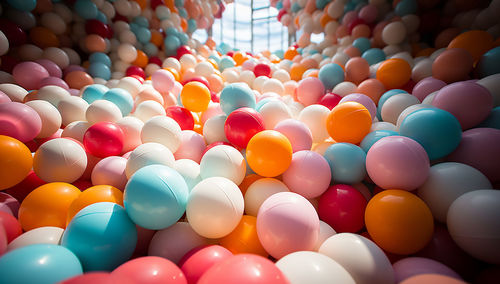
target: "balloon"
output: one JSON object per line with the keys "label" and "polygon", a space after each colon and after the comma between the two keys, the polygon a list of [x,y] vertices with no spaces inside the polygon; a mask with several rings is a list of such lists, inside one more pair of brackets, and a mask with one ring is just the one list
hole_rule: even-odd
{"label": "balloon", "polygon": [[2,158],[0,161],[0,189],[4,189],[9,188],[23,181],[28,175],[33,164],[33,159],[30,150],[20,141],[14,138],[8,136],[0,135],[0,155]]}
{"label": "balloon", "polygon": [[98,162],[94,167],[91,174],[91,178],[92,184],[97,185],[109,185],[123,191],[127,182],[127,178],[125,173],[125,169],[127,164],[127,159],[122,157],[113,156],[102,159]]}
{"label": "balloon", "polygon": [[[471,55],[468,51],[461,48],[452,48],[444,51],[436,57],[432,64],[432,76],[437,79],[449,83],[455,82],[467,79],[468,75],[473,67],[473,59]],[[453,68],[450,68],[450,64],[454,64]]]}
{"label": "balloon", "polygon": [[96,185],[90,187],[86,189],[74,200],[72,202],[68,209],[67,220],[67,224],[71,223],[70,222],[77,213],[84,208],[92,204],[100,202],[111,202],[123,206],[123,193],[118,189],[114,187],[107,185]]}
{"label": "balloon", "polygon": [[200,176],[204,179],[211,177],[223,177],[228,179],[237,185],[240,184],[245,176],[246,170],[246,163],[242,154],[232,146],[222,145],[217,145],[204,153],[200,163]]}
{"label": "balloon", "polygon": [[123,132],[119,126],[114,123],[110,122],[98,122],[88,128],[84,135],[83,139],[83,143],[87,151],[91,154],[97,157],[102,158],[119,155],[122,151],[125,137]]}
{"label": "balloon", "polygon": [[237,147],[242,149],[246,148],[248,143],[253,136],[257,133],[261,131],[265,130],[264,121],[262,115],[258,112],[251,108],[247,107],[243,107],[238,109],[231,112],[228,116],[225,122],[224,127],[224,131],[228,141]]}
{"label": "balloon", "polygon": [[386,88],[389,89],[399,88],[403,86],[410,80],[411,76],[411,68],[407,61],[399,58],[392,58],[386,60],[381,63],[376,72],[376,77],[379,81],[383,83]]}
{"label": "balloon", "polygon": [[330,64],[326,64],[320,68],[318,75],[319,80],[323,83],[325,89],[328,90],[332,90],[335,86],[343,81],[344,81],[344,71],[341,66],[335,63],[328,63]]}
{"label": "balloon", "polygon": [[187,283],[191,283],[195,284],[207,270],[214,265],[229,258],[234,255],[230,251],[223,247],[218,245],[210,245],[195,248],[186,254],[181,261],[181,269],[187,279]]}
{"label": "balloon", "polygon": [[247,161],[250,167],[258,174],[265,177],[272,177],[277,176],[286,171],[290,164],[292,159],[292,148],[289,140],[282,134],[274,130],[264,130],[254,135],[248,143],[246,154]]}
{"label": "balloon", "polygon": [[169,117],[163,116],[156,116],[146,121],[142,129],[141,134],[141,139],[143,143],[154,142],[162,144],[174,153],[179,147],[181,142],[181,129],[177,122],[173,119]]}
{"label": "balloon", "polygon": [[296,94],[297,100],[306,106],[313,104],[317,104],[325,93],[325,88],[323,83],[320,79],[313,77],[308,77],[300,80],[298,86],[296,90]]}
{"label": "balloon", "polygon": [[334,143],[326,149],[323,155],[330,167],[331,175],[333,182],[338,183],[354,184],[362,181],[366,175],[366,153],[359,147],[349,143],[342,143]]}
{"label": "balloon", "polygon": [[16,102],[8,102],[0,104],[0,135],[6,135],[21,141],[22,142],[27,142],[39,135],[42,128],[42,121],[39,114],[32,108],[24,104]]}
{"label": "balloon", "polygon": [[5,232],[6,237],[7,239],[7,243],[9,243],[22,234],[22,229],[20,224],[18,220],[12,215],[8,213],[4,212],[0,212],[0,226]]}
{"label": "balloon", "polygon": [[24,88],[28,90],[35,90],[40,88],[40,84],[43,78],[49,77],[48,71],[41,65],[35,62],[30,61],[26,61],[18,64],[13,68],[12,74],[17,83]]}
{"label": "balloon", "polygon": [[62,236],[64,229],[57,227],[47,226],[36,228],[22,234],[8,244],[7,250],[10,251],[14,250],[31,245],[36,244],[49,244],[58,245]]}
{"label": "balloon", "polygon": [[112,271],[111,275],[114,276],[118,275],[124,278],[129,279],[134,283],[156,283],[160,282],[178,284],[183,284],[188,283],[182,271],[172,261],[156,256],[147,256],[143,257],[137,258],[128,261],[122,264]]}
{"label": "balloon", "polygon": [[493,40],[494,40],[492,35],[485,31],[477,30],[469,30],[458,35],[448,44],[448,48],[461,48],[467,50],[472,56],[476,63],[484,53],[491,49],[494,45]]}
{"label": "balloon", "polygon": [[242,107],[246,107],[255,108],[256,102],[255,96],[250,88],[246,84],[240,83],[233,83],[226,86],[222,91],[220,95],[220,105],[225,114],[228,115],[233,111],[237,109]]}
{"label": "balloon", "polygon": [[172,118],[178,123],[181,128],[181,130],[193,130],[195,122],[192,113],[187,109],[183,107],[177,106],[170,106],[165,109],[166,110],[166,114],[167,116]]}
{"label": "balloon", "polygon": [[210,91],[208,87],[201,83],[193,81],[185,84],[181,92],[180,97],[182,105],[189,110],[195,112],[201,112],[206,110],[210,101],[211,96],[210,95]]}
{"label": "balloon", "polygon": [[337,142],[346,142],[356,144],[360,143],[366,134],[368,134],[371,126],[372,119],[368,110],[362,105],[356,102],[347,102],[338,105],[332,109],[327,118],[326,127],[330,136]]}
{"label": "balloon", "polygon": [[452,277],[461,281],[461,277],[454,271],[445,265],[441,263],[434,260],[425,258],[417,257],[408,257],[398,261],[393,264],[397,282],[399,283],[413,276],[423,274],[437,274]]}
{"label": "balloon", "polygon": [[268,256],[268,254],[263,247],[258,237],[256,224],[257,220],[256,216],[243,215],[240,222],[232,232],[224,237],[220,239],[220,244],[234,254],[250,253],[266,257]]}

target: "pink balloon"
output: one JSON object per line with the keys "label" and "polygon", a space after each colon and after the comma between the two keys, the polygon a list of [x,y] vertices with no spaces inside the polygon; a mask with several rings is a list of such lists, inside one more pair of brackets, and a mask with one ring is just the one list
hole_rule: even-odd
{"label": "pink balloon", "polygon": [[175,79],[173,75],[168,71],[163,69],[159,69],[152,74],[152,84],[153,86],[158,92],[162,93],[166,93],[170,91],[171,91],[174,86]]}
{"label": "pink balloon", "polygon": [[120,277],[117,275],[113,275],[108,272],[88,272],[83,274],[72,277],[61,282],[60,284],[85,284],[89,283],[108,284],[120,283],[127,284],[136,283],[131,280],[124,277]]}
{"label": "pink balloon", "polygon": [[291,191],[299,194],[309,199],[318,197],[328,189],[331,179],[331,172],[329,164],[323,156],[313,151],[306,150],[295,152],[292,156],[292,161],[288,169],[283,174],[283,181]]}
{"label": "pink balloon", "polygon": [[243,62],[242,66],[242,70],[246,70],[253,71],[255,66],[258,64],[255,61],[251,60],[245,60],[247,61]]}
{"label": "pink balloon", "polygon": [[179,267],[169,260],[161,257],[153,256],[145,256],[128,261],[116,268],[112,273],[114,275],[124,276],[136,283],[162,283],[183,284],[187,283],[185,276]]}
{"label": "pink balloon", "polygon": [[298,194],[291,192],[281,192],[273,195],[264,201],[259,210],[257,217],[257,233],[263,247],[270,255],[277,259],[296,251],[307,250],[311,250],[315,247],[319,232],[319,218],[315,209],[308,200]]}
{"label": "pink balloon", "polygon": [[61,78],[62,78],[62,71],[58,65],[52,61],[47,59],[39,59],[35,61],[35,62],[41,65],[48,71],[49,75],[54,77]]}
{"label": "pink balloon", "polygon": [[369,111],[372,118],[372,120],[376,117],[377,109],[376,105],[375,104],[371,98],[363,94],[357,93],[353,93],[345,96],[340,100],[339,104],[350,101],[357,102],[363,105]]}
{"label": "pink balloon", "polygon": [[82,71],[86,72],[86,69],[81,66],[77,65],[69,65],[62,71],[64,76],[70,73],[70,72],[77,71]]}
{"label": "pink balloon", "polygon": [[399,136],[389,136],[378,140],[370,149],[367,154],[366,161],[366,168],[369,176],[375,184],[384,189],[398,189],[410,191],[415,189],[423,184],[426,180],[429,174],[430,164],[428,156],[424,148],[416,141],[407,137]]}
{"label": "pink balloon", "polygon": [[204,273],[214,265],[229,258],[234,255],[230,251],[223,247],[218,245],[209,245],[195,248],[186,254],[180,262],[181,269],[186,277],[189,284],[193,284],[197,283]]}
{"label": "pink balloon", "polygon": [[11,102],[11,101],[10,97],[5,94],[4,92],[0,91],[0,104],[4,103]]}
{"label": "pink balloon", "polygon": [[311,131],[306,124],[298,120],[294,119],[288,119],[281,121],[275,125],[274,130],[279,132],[286,136],[292,145],[292,149],[294,153],[298,151],[305,150],[311,150],[313,140]]}
{"label": "pink balloon", "polygon": [[24,104],[16,102],[10,102],[6,103],[0,104],[0,135],[6,135],[17,139],[24,143],[34,139],[40,133],[42,124],[41,119],[37,112],[30,107]]}
{"label": "pink balloon", "polygon": [[53,85],[61,87],[67,90],[69,90],[69,86],[68,85],[65,81],[58,77],[57,77],[50,76],[43,79],[42,80],[40,84],[40,88],[44,86]]}
{"label": "pink balloon", "polygon": [[445,82],[435,78],[431,77],[426,77],[418,82],[414,87],[412,91],[412,94],[416,97],[422,102],[428,95],[443,88],[446,84]]}
{"label": "pink balloon", "polygon": [[449,112],[457,118],[464,130],[474,127],[485,119],[490,113],[493,107],[493,98],[488,89],[472,81],[463,81],[454,83],[442,88],[436,95],[432,101],[432,105]]}
{"label": "pink balloon", "polygon": [[423,274],[436,274],[448,276],[461,280],[461,277],[454,271],[445,265],[437,261],[431,259],[419,257],[410,257],[399,260],[392,265],[395,273],[396,283],[399,283],[404,280],[413,276]]}
{"label": "pink balloon", "polygon": [[318,103],[325,94],[325,88],[322,82],[318,78],[314,77],[307,77],[300,81],[296,90],[297,97],[298,101],[307,106]]}
{"label": "pink balloon", "polygon": [[488,177],[488,178],[493,184],[500,181],[500,130],[492,128],[473,128],[462,133],[462,139],[456,150],[447,157],[447,160],[467,164],[479,170]]}
{"label": "pink balloon", "polygon": [[365,6],[359,11],[358,16],[358,17],[362,19],[367,23],[371,23],[375,21],[378,15],[378,11],[377,7],[373,4],[370,4]]}
{"label": "pink balloon", "polygon": [[19,201],[10,195],[4,192],[0,192],[0,211],[2,211],[12,215],[17,218],[18,214],[19,206],[20,206]]}
{"label": "pink balloon", "polygon": [[43,78],[49,77],[48,71],[41,65],[35,62],[30,61],[26,61],[18,64],[13,68],[12,74],[16,82],[21,86],[27,90],[35,90],[40,88],[40,84]]}
{"label": "pink balloon", "polygon": [[174,154],[175,160],[184,159],[189,159],[194,161],[200,163],[203,153],[207,146],[203,136],[194,131],[190,130],[183,130],[181,133],[181,144],[177,150]]}
{"label": "pink balloon", "polygon": [[115,187],[123,191],[127,182],[127,178],[125,174],[127,159],[122,157],[116,156],[111,156],[103,159],[98,162],[95,166],[92,171],[91,177],[93,185],[110,185]]}

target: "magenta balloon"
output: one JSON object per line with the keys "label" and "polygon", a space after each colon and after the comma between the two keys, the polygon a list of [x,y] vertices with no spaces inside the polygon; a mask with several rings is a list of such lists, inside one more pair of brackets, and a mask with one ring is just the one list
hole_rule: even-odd
{"label": "magenta balloon", "polygon": [[394,263],[393,266],[396,278],[396,283],[399,283],[404,280],[413,276],[423,274],[437,274],[452,277],[457,279],[462,280],[460,276],[454,271],[450,268],[443,264],[437,261],[431,259],[419,257],[409,257],[400,260]]}
{"label": "magenta balloon", "polygon": [[426,180],[429,174],[430,164],[428,156],[424,148],[416,141],[407,137],[399,136],[389,136],[378,140],[370,149],[367,154],[366,161],[366,168],[369,176],[375,184],[385,189],[398,189],[410,191],[415,189],[423,184]]}
{"label": "magenta balloon", "polygon": [[467,164],[479,170],[488,177],[488,178],[493,184],[500,181],[500,130],[492,128],[473,128],[462,133],[462,138],[461,142],[455,151],[448,156],[446,160]]}
{"label": "magenta balloon", "polygon": [[472,81],[464,81],[451,84],[438,91],[432,102],[432,105],[449,112],[457,118],[461,125],[463,130],[471,128],[475,126],[487,118],[493,107],[493,98],[490,92],[484,87]]}
{"label": "magenta balloon", "polygon": [[68,85],[65,81],[58,77],[57,77],[50,76],[43,79],[42,80],[40,84],[40,88],[44,86],[46,86],[53,85],[58,86],[67,90],[69,90],[69,86]]}
{"label": "magenta balloon", "polygon": [[30,61],[26,61],[18,64],[13,68],[12,74],[17,84],[18,84],[27,90],[32,90],[39,89],[42,79],[49,77],[48,71],[41,65],[35,62]]}
{"label": "magenta balloon", "polygon": [[30,107],[24,104],[16,102],[9,102],[0,104],[0,135],[4,135],[12,137],[24,142],[32,140],[40,133],[42,125],[41,119],[37,112]]}
{"label": "magenta balloon", "polygon": [[339,104],[350,101],[355,102],[357,102],[363,105],[369,112],[372,118],[372,120],[376,117],[377,109],[376,105],[375,104],[371,98],[363,94],[357,93],[352,93],[354,94],[349,94],[345,96],[340,100]]}
{"label": "magenta balloon", "polygon": [[50,60],[46,59],[39,59],[35,61],[35,62],[41,65],[48,71],[49,75],[55,77],[62,78],[62,71],[60,67],[57,64]]}
{"label": "magenta balloon", "polygon": [[431,77],[426,77],[417,83],[414,87],[412,91],[412,94],[416,97],[422,102],[428,95],[443,88],[446,84],[445,82],[435,78]]}

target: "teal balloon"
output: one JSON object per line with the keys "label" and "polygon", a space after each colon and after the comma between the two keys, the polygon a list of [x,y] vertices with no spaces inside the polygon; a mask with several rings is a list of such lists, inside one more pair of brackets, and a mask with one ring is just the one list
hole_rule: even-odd
{"label": "teal balloon", "polygon": [[187,21],[188,25],[187,32],[191,34],[196,31],[197,27],[197,24],[195,19],[190,19]]}
{"label": "teal balloon", "polygon": [[151,39],[151,32],[148,28],[140,27],[139,26],[138,32],[136,35],[137,40],[143,44],[144,44],[148,43]]}
{"label": "teal balloon", "polygon": [[149,22],[146,17],[141,16],[138,16],[133,19],[133,21],[134,23],[142,27],[147,28],[149,27]]}
{"label": "teal balloon", "polygon": [[220,95],[220,104],[221,108],[226,115],[228,115],[233,111],[239,108],[244,107],[249,107],[255,109],[256,103],[256,99],[252,89],[245,83],[233,83],[224,87]]}
{"label": "teal balloon", "polygon": [[135,249],[137,242],[137,232],[136,225],[132,222],[124,208],[116,203],[106,202],[98,202],[90,205],[80,210],[72,219],[65,230],[61,239],[61,245],[72,251],[81,261],[84,271],[111,271],[126,261],[130,259]]}
{"label": "teal balloon", "polygon": [[230,68],[235,66],[235,63],[233,59],[227,56],[222,56],[218,65],[219,69],[219,71],[223,72],[226,68]]}
{"label": "teal balloon", "polygon": [[174,4],[176,8],[177,7],[183,7],[184,5],[184,0],[175,0]]}
{"label": "teal balloon", "polygon": [[166,37],[164,41],[166,53],[170,55],[174,55],[181,44],[181,43],[178,37],[174,35],[170,35]]}
{"label": "teal balloon", "polygon": [[488,51],[482,55],[480,59],[476,68],[476,70],[480,78],[482,78],[495,74],[500,73],[500,46],[493,48]]}
{"label": "teal balloon", "polygon": [[362,58],[366,59],[368,61],[369,65],[372,65],[380,62],[385,60],[386,58],[386,56],[383,50],[378,48],[371,48],[362,53]]}
{"label": "teal balloon", "polygon": [[330,2],[332,1],[330,0],[316,0],[316,8],[320,10],[324,9],[325,6]]}
{"label": "teal balloon", "polygon": [[23,11],[29,12],[35,9],[36,7],[37,1],[35,0],[7,0],[8,3],[14,8],[18,10]]}
{"label": "teal balloon", "polygon": [[99,84],[93,84],[88,86],[87,86],[82,93],[82,97],[86,102],[90,104],[96,100],[102,99],[103,95],[109,90],[109,88],[103,85]]}
{"label": "teal balloon", "polygon": [[97,78],[101,78],[105,80],[110,80],[111,78],[111,72],[110,67],[103,63],[99,62],[95,62],[90,64],[87,70],[87,71],[92,77]]}
{"label": "teal balloon", "polygon": [[297,3],[299,2],[294,2],[291,7],[291,12],[294,13],[295,13],[301,10],[303,8]]}
{"label": "teal balloon", "polygon": [[181,7],[179,9],[178,7],[178,12],[179,16],[185,19],[188,17],[188,14],[185,8]]}
{"label": "teal balloon", "polygon": [[74,5],[74,11],[80,16],[84,19],[88,20],[89,19],[94,19],[96,18],[98,13],[98,9],[97,7],[92,1],[88,0],[77,0]]}
{"label": "teal balloon", "polygon": [[499,129],[500,129],[500,106],[493,108],[488,117],[482,122],[476,127],[494,128]]}
{"label": "teal balloon", "polygon": [[393,90],[386,91],[380,98],[377,105],[377,118],[381,121],[382,121],[381,112],[383,104],[391,97],[394,95],[402,93],[408,93],[404,90],[398,89],[391,89]]}
{"label": "teal balloon", "polygon": [[369,39],[364,37],[360,37],[356,39],[355,39],[352,45],[357,48],[361,53],[362,54],[366,51],[371,48],[371,43]]}
{"label": "teal balloon", "polygon": [[50,244],[34,244],[19,248],[6,253],[0,257],[0,283],[33,283],[48,284],[57,283],[66,279],[83,274],[82,266],[78,258],[73,252],[66,248],[58,245]]}
{"label": "teal balloon", "polygon": [[326,150],[323,156],[327,161],[330,166],[333,183],[354,184],[362,181],[366,176],[366,169],[365,165],[366,161],[366,152],[358,146],[350,143],[336,143],[329,146]]}
{"label": "teal balloon", "polygon": [[96,17],[94,18],[101,22],[105,24],[109,23],[108,22],[108,20],[105,14],[100,11],[98,11]]}
{"label": "teal balloon", "polygon": [[350,11],[356,10],[355,9],[356,7],[358,3],[357,3],[353,1],[351,1],[347,2],[344,6],[344,14]]}
{"label": "teal balloon", "polygon": [[213,59],[217,64],[219,64],[221,59],[219,56],[215,55],[211,55],[210,54],[209,59]]}
{"label": "teal balloon", "polygon": [[408,115],[403,121],[399,129],[400,135],[411,138],[419,143],[426,151],[431,161],[445,157],[456,149],[460,143],[462,135],[462,129],[460,124],[456,118],[450,113],[444,110],[436,108],[429,108],[427,109],[420,109]]}
{"label": "teal balloon", "polygon": [[396,5],[395,10],[396,15],[400,16],[401,17],[411,14],[417,14],[418,4],[416,0],[402,0]]}
{"label": "teal balloon", "polygon": [[360,147],[367,153],[373,144],[382,138],[389,136],[392,136],[399,135],[399,133],[395,131],[387,130],[375,130],[366,135],[360,144]]}
{"label": "teal balloon", "polygon": [[166,29],[165,32],[167,36],[174,35],[176,35],[177,36],[179,32],[176,28],[170,27]]}
{"label": "teal balloon", "polygon": [[102,99],[107,100],[114,103],[116,105],[117,105],[121,112],[123,116],[127,116],[132,110],[134,105],[134,101],[131,94],[127,91],[123,89],[119,88],[113,88],[109,90],[103,95]]}
{"label": "teal balloon", "polygon": [[277,50],[272,53],[278,57],[278,58],[283,59],[284,57],[284,51],[282,50]]}
{"label": "teal balloon", "polygon": [[143,50],[146,54],[149,57],[156,56],[158,52],[158,47],[152,43],[150,42],[145,44]]}
{"label": "teal balloon", "polygon": [[181,43],[181,45],[187,45],[189,38],[189,37],[186,33],[180,32],[179,32],[177,36],[179,39]]}
{"label": "teal balloon", "polygon": [[322,66],[319,70],[318,77],[323,84],[326,90],[330,90],[332,89],[338,84],[344,81],[344,71],[341,66],[335,63],[329,63]]}
{"label": "teal balloon", "polygon": [[160,230],[168,227],[174,224],[182,217],[185,212],[188,199],[189,191],[188,187],[183,177],[176,170],[164,165],[149,165],[140,169],[133,174],[126,185],[124,196],[124,205],[128,214],[135,224],[151,230]]}
{"label": "teal balloon", "polygon": [[217,47],[217,51],[218,51],[222,54],[226,54],[228,52],[232,50],[231,46],[228,44],[224,42],[220,43]]}
{"label": "teal balloon", "polygon": [[108,66],[109,67],[111,67],[112,63],[111,60],[107,54],[100,52],[93,52],[89,57],[89,61],[90,63],[94,63],[99,62],[104,64]]}

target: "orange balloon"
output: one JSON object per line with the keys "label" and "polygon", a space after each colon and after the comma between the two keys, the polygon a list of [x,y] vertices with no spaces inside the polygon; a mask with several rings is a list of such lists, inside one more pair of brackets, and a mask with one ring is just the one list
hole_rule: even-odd
{"label": "orange balloon", "polygon": [[31,170],[33,163],[33,158],[29,149],[24,143],[14,138],[0,134],[0,190],[9,188],[23,181]]}
{"label": "orange balloon", "polygon": [[326,122],[326,127],[329,134],[336,142],[346,142],[354,144],[359,144],[370,131],[372,120],[370,113],[362,104],[355,102],[344,102],[334,107],[328,115]]}
{"label": "orange balloon", "polygon": [[83,71],[73,71],[65,75],[64,79],[70,88],[79,90],[85,86],[93,84],[93,78],[87,73]]}
{"label": "orange balloon", "polygon": [[320,25],[324,28],[328,22],[333,21],[331,20],[335,20],[332,17],[331,18],[327,12],[324,12],[320,18]]}
{"label": "orange balloon", "polygon": [[141,50],[137,49],[137,56],[135,60],[130,64],[132,64],[139,67],[144,68],[147,66],[149,59],[147,55]]}
{"label": "orange balloon", "polygon": [[358,85],[357,92],[360,93],[364,94],[371,98],[377,106],[380,98],[386,91],[386,88],[379,80],[371,78],[373,79],[367,79],[362,82]]}
{"label": "orange balloon", "polygon": [[183,31],[184,32],[186,32],[188,27],[188,25],[187,20],[186,20],[183,18],[181,18],[181,20],[180,24]]}
{"label": "orange balloon", "polygon": [[408,255],[417,252],[426,246],[432,238],[434,227],[434,223],[432,214],[429,208],[420,198],[413,194],[403,190],[385,190],[374,196],[369,202],[366,208],[365,215],[365,221],[368,232],[372,239],[376,243],[383,249],[389,252],[401,255]]}
{"label": "orange balloon", "polygon": [[178,81],[180,80],[180,75],[178,71],[174,68],[170,67],[165,67],[167,68],[163,68],[168,71],[173,75],[175,80]]}
{"label": "orange balloon", "polygon": [[79,195],[71,204],[68,209],[67,214],[66,224],[68,224],[72,219],[80,210],[89,205],[100,202],[109,202],[116,203],[123,206],[123,193],[118,189],[112,186],[108,185],[97,185],[88,188]]}
{"label": "orange balloon", "polygon": [[90,52],[104,52],[106,49],[106,41],[100,36],[96,34],[90,34],[85,37],[84,42],[85,46],[88,50]]}
{"label": "orange balloon", "polygon": [[248,164],[255,173],[264,177],[274,177],[279,175],[286,171],[290,165],[292,158],[292,149],[291,144],[287,137],[275,130],[264,130],[254,135],[250,140],[247,146],[246,155]]}
{"label": "orange balloon", "polygon": [[246,54],[244,52],[238,51],[234,53],[232,57],[236,64],[236,66],[239,66],[244,63],[247,59]]}
{"label": "orange balloon", "polygon": [[163,37],[162,33],[156,30],[151,30],[151,38],[150,40],[155,46],[160,47],[162,45],[163,41]]}
{"label": "orange balloon", "polygon": [[352,82],[357,85],[361,83],[365,79],[369,78],[370,74],[369,64],[366,59],[365,59],[361,57],[354,57],[356,58],[352,58],[346,63],[345,70],[345,80],[348,81]]}
{"label": "orange balloon", "polygon": [[290,77],[292,80],[299,81],[302,79],[302,76],[307,69],[305,66],[299,63],[294,63],[291,65],[290,72]]}
{"label": "orange balloon", "polygon": [[263,178],[262,177],[256,174],[251,174],[247,176],[243,179],[243,180],[239,186],[240,189],[243,195],[244,196],[248,188],[251,184],[259,179]]}
{"label": "orange balloon", "polygon": [[424,56],[427,57],[431,55],[436,49],[434,48],[427,48],[417,51],[415,57],[420,57]]}
{"label": "orange balloon", "polygon": [[468,51],[472,56],[475,63],[480,59],[482,55],[492,48],[494,47],[494,40],[493,36],[489,33],[485,31],[479,30],[471,30],[458,35],[449,43],[448,48],[462,48]]}
{"label": "orange balloon", "polygon": [[473,59],[471,55],[467,50],[460,48],[449,48],[441,53],[434,61],[432,64],[432,76],[437,79],[441,80],[447,83],[451,83],[467,79],[468,75],[473,68]]}
{"label": "orange balloon", "polygon": [[49,29],[44,27],[39,26],[32,28],[29,33],[29,36],[32,42],[39,47],[43,49],[47,48],[48,47],[58,47],[60,42],[59,41],[58,37]]}
{"label": "orange balloon", "polygon": [[319,70],[315,69],[311,69],[307,71],[303,74],[304,79],[306,77],[315,77],[317,78],[319,74]]}
{"label": "orange balloon", "polygon": [[299,62],[307,69],[315,69],[319,67],[319,65],[317,61],[315,59],[311,58],[304,58]]}
{"label": "orange balloon", "polygon": [[24,231],[26,231],[45,226],[52,226],[59,227],[64,229],[66,226],[66,221],[68,210],[72,202],[82,193],[78,188],[68,183],[58,182],[54,182],[52,183],[48,183],[37,188],[27,195],[21,204],[19,210],[19,221],[21,224]]}
{"label": "orange balloon", "polygon": [[194,131],[199,134],[202,135],[203,135],[203,125],[197,124],[195,124],[194,127],[193,131]]}
{"label": "orange balloon", "polygon": [[392,58],[382,62],[378,69],[376,73],[376,78],[388,89],[393,89],[401,87],[405,85],[409,81],[411,77],[412,71],[411,67],[408,62],[403,59],[397,58]]}
{"label": "orange balloon", "polygon": [[210,91],[203,83],[193,81],[188,83],[182,88],[181,92],[180,97],[182,105],[187,109],[194,112],[201,112],[206,110],[211,100],[211,96]]}
{"label": "orange balloon", "polygon": [[240,223],[237,226],[230,234],[220,239],[220,244],[230,251],[234,254],[248,253],[255,254],[265,257],[269,256],[260,242],[257,234],[256,223],[256,217],[248,215],[244,215],[241,219]]}
{"label": "orange balloon", "polygon": [[216,42],[210,37],[208,38],[207,39],[205,43],[209,48],[214,49],[216,46]]}
{"label": "orange balloon", "polygon": [[285,51],[284,55],[284,59],[293,60],[294,57],[299,54],[297,50],[295,48],[291,47]]}

